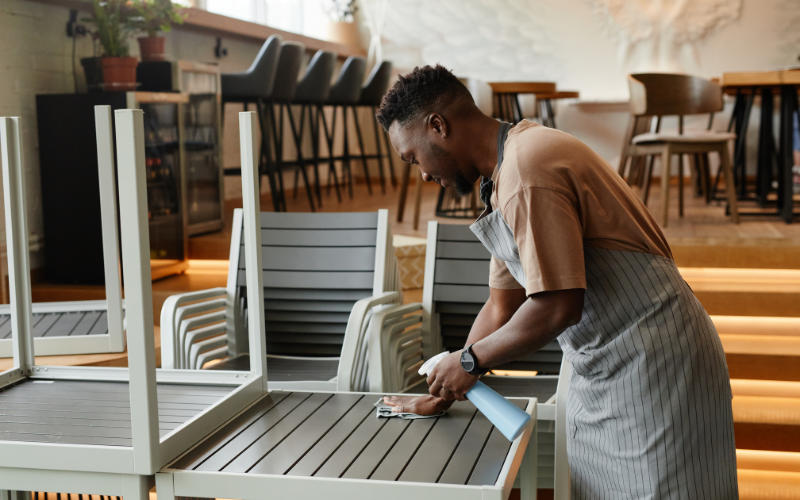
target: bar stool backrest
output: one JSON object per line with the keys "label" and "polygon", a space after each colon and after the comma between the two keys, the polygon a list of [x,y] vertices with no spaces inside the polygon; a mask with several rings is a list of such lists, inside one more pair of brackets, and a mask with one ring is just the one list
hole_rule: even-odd
{"label": "bar stool backrest", "polygon": [[299,76],[302,59],[305,48],[303,44],[295,42],[285,42],[281,45],[278,60],[275,81],[272,91],[271,99],[275,101],[289,101],[294,98]]}
{"label": "bar stool backrest", "polygon": [[719,85],[709,80],[694,76],[679,74],[646,73],[642,74],[631,74],[628,79],[630,94],[630,105],[632,114],[642,116],[678,116],[698,114],[714,113],[723,110],[722,90]]}
{"label": "bar stool backrest", "polygon": [[222,90],[223,95],[227,94],[239,96],[258,97],[269,97],[272,92],[277,70],[278,58],[281,45],[281,37],[277,35],[272,35],[265,41],[251,66],[244,74],[237,74],[235,79],[222,78],[223,86]]}
{"label": "bar stool backrest", "polygon": [[298,84],[294,98],[295,102],[309,102],[322,103],[327,101],[329,96],[331,85],[331,81],[337,57],[335,53],[327,51],[319,50],[313,57],[308,66],[305,74],[302,79]]}
{"label": "bar stool backrest", "polygon": [[366,82],[362,88],[359,104],[364,105],[379,106],[382,98],[388,89],[391,76],[392,65],[391,61],[382,61],[380,64],[375,66],[368,77]]}
{"label": "bar stool backrest", "polygon": [[336,82],[331,88],[329,93],[328,102],[332,104],[354,104],[358,103],[361,93],[361,84],[364,78],[366,67],[366,61],[363,57],[355,56],[349,56],[343,65]]}

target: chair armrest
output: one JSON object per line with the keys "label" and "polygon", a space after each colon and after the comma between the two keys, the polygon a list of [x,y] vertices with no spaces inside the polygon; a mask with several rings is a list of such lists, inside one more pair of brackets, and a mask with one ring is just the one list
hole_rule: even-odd
{"label": "chair armrest", "polygon": [[391,291],[393,292],[384,292],[378,295],[359,300],[354,305],[348,320],[339,363],[337,383],[337,391],[353,391],[358,383],[358,379],[367,377],[365,367],[367,352],[365,344],[367,339],[366,337],[367,317],[374,307],[387,304],[395,304],[402,300],[401,292]]}
{"label": "chair armrest", "polygon": [[[215,310],[225,306],[229,300],[226,289],[220,287],[210,289],[173,295],[167,298],[162,307],[160,323],[161,333],[161,367],[173,369],[181,368],[182,350],[179,336],[181,320],[192,314]],[[198,307],[187,308],[186,304]]]}
{"label": "chair armrest", "polygon": [[367,334],[369,339],[368,348],[369,391],[374,392],[401,392],[407,388],[404,381],[407,377],[405,373],[408,367],[422,360],[422,332],[420,326],[410,331],[406,331],[410,326],[421,325],[422,315],[416,315],[409,317],[404,316],[422,310],[422,305],[418,303],[404,305],[397,305],[377,311],[371,318]]}

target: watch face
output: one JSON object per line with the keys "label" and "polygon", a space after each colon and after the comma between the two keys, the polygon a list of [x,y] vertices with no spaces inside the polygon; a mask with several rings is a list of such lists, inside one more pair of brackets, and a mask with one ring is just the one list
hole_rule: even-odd
{"label": "watch face", "polygon": [[461,364],[464,370],[470,372],[474,370],[475,366],[475,362],[473,356],[467,351],[463,351],[461,355]]}

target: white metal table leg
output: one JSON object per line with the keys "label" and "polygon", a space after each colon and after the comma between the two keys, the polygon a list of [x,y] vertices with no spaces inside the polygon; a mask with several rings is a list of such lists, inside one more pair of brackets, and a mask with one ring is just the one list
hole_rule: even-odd
{"label": "white metal table leg", "polygon": [[520,490],[520,496],[521,500],[536,500],[537,496],[538,480],[538,422],[534,422],[533,429],[519,470]]}
{"label": "white metal table leg", "polygon": [[175,500],[176,498],[174,492],[174,482],[173,484],[174,477],[172,474],[164,473],[155,474],[156,486],[156,491],[158,500]]}
{"label": "white metal table leg", "polygon": [[124,476],[123,483],[123,498],[126,500],[149,500],[149,476],[133,475]]}

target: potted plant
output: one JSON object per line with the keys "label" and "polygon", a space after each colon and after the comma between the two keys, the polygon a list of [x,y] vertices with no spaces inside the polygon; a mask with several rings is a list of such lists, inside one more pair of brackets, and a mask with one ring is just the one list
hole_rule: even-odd
{"label": "potted plant", "polygon": [[137,38],[140,48],[141,60],[144,62],[165,60],[165,37],[157,36],[159,32],[169,32],[173,24],[182,24],[184,18],[177,10],[171,0],[133,0],[131,5],[134,15],[130,20],[138,30],[145,32],[147,36]]}
{"label": "potted plant", "polygon": [[[103,54],[99,61],[102,69],[102,80],[105,90],[133,90],[136,86],[136,67],[138,63],[137,58],[129,56],[128,40],[135,28],[128,22],[131,12],[126,0],[92,0],[93,8],[93,17],[89,21],[95,24],[96,30],[92,34],[93,39],[101,45]],[[87,70],[87,83],[90,83],[90,76]],[[85,62],[83,68],[87,68]]]}
{"label": "potted plant", "polygon": [[357,27],[353,20],[358,8],[356,4],[356,0],[330,0],[329,6],[326,11],[331,20],[328,26],[327,40],[347,45],[360,46],[360,40]]}

